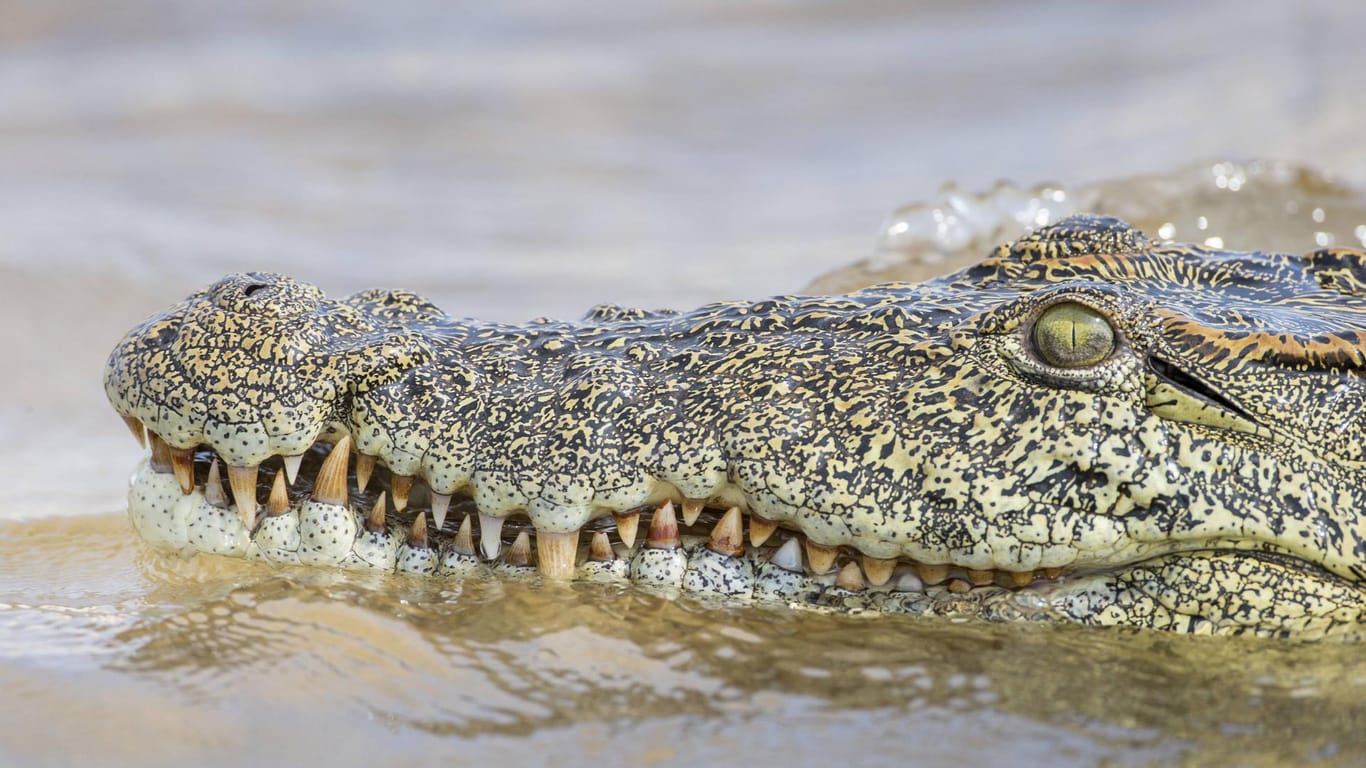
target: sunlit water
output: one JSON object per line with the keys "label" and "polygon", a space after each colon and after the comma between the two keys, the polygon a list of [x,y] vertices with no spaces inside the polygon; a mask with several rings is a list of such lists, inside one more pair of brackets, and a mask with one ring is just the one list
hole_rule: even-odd
{"label": "sunlit water", "polygon": [[[338,752],[349,762],[500,754],[533,763],[535,755],[556,754],[567,765],[634,758],[647,763],[708,759],[726,762],[749,750],[802,762],[851,741],[868,763],[913,756],[932,761],[1139,764],[1201,754],[1241,756],[1247,764],[1279,765],[1362,752],[1359,722],[1366,681],[1356,646],[1216,640],[1042,626],[992,626],[886,617],[863,619],[757,609],[720,609],[597,585],[541,586],[495,582],[460,584],[257,566],[218,558],[171,561],[141,549],[117,515],[5,525],[0,531],[4,601],[0,672],[6,753],[19,761],[60,753],[79,763],[111,758],[140,763],[176,763],[204,756],[221,763]],[[71,724],[55,730],[35,712]]]}
{"label": "sunlit water", "polygon": [[[819,279],[825,287],[928,274],[959,264],[1030,226],[1085,208],[1128,216],[1155,236],[1294,250],[1360,243],[1366,202],[1355,188],[1289,164],[1190,160],[1245,152],[1305,156],[1350,178],[1366,178],[1357,112],[1363,57],[1353,11],[1310,2],[1293,12],[1169,3],[1092,18],[1068,6],[976,3],[908,15],[899,4],[800,4],[758,12],[698,2],[596,18],[533,2],[452,15],[444,5],[239,3],[168,13],[154,4],[0,4],[0,325],[6,356],[0,424],[0,764],[303,764],[325,755],[339,764],[736,764],[1359,764],[1366,759],[1366,671],[1360,647],[1199,639],[1150,634],[720,608],[601,586],[439,582],[269,567],[215,558],[173,561],[145,551],[127,526],[121,494],[138,453],[97,388],[105,353],[129,325],[228,270],[265,267],[294,273],[339,293],[379,284],[419,289],[453,311],[509,320],[572,315],[599,300],[662,307],[789,291],[859,256],[863,263]],[[1043,58],[1019,40],[1068,40]],[[1122,69],[1124,88],[1110,88],[1106,67]]]}

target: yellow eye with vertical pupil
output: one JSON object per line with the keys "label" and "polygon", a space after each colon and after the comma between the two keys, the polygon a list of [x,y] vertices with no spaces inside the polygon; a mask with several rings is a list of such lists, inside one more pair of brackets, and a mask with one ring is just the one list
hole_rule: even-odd
{"label": "yellow eye with vertical pupil", "polygon": [[1058,368],[1078,368],[1097,364],[1108,358],[1115,349],[1115,331],[1106,318],[1091,307],[1075,302],[1062,302],[1049,307],[1039,316],[1034,325],[1032,335],[1034,350],[1043,361]]}

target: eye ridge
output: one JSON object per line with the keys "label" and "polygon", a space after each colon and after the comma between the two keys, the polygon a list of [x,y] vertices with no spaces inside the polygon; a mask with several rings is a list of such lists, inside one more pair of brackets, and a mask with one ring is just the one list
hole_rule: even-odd
{"label": "eye ridge", "polygon": [[1034,354],[1044,362],[1058,368],[1076,369],[1097,365],[1110,357],[1117,347],[1117,333],[1105,315],[1086,304],[1068,300],[1049,305],[1039,314],[1033,325],[1029,338]]}

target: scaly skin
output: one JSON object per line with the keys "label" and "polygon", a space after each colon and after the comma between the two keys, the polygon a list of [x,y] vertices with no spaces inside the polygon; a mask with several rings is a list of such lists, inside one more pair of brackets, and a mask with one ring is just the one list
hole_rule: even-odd
{"label": "scaly skin", "polygon": [[[685,314],[599,306],[576,324],[543,320],[515,326],[452,318],[412,293],[372,291],[335,301],[309,285],[269,273],[232,275],[133,329],[110,356],[104,384],[113,407],[186,457],[210,449],[236,470],[239,512],[255,526],[255,466],[349,435],[361,456],[377,457],[394,478],[418,477],[431,491],[439,529],[447,494],[470,499],[481,531],[511,516],[530,519],[547,576],[571,576],[580,529],[605,529],[665,500],[705,502],[707,525],[732,505],[748,516],[753,537],[775,522],[782,530],[763,547],[703,546],[653,549],[683,557],[683,572],[699,557],[767,573],[775,544],[794,536],[808,545],[807,583],[785,591],[769,576],[731,588],[686,581],[706,593],[778,597],[849,607],[943,613],[945,603],[991,618],[1029,617],[1203,632],[1315,635],[1361,633],[1366,572],[1366,414],[1366,253],[1336,248],[1295,256],[1156,244],[1118,220],[1076,216],[1001,248],[977,266],[921,284],[888,284],[845,295],[713,304]],[[164,459],[138,477],[136,509],[191,520]],[[616,550],[636,564],[662,557],[638,546]],[[358,497],[350,513],[360,525],[372,496]],[[461,548],[432,533],[436,554]],[[504,548],[496,530],[484,537],[492,555]]]}

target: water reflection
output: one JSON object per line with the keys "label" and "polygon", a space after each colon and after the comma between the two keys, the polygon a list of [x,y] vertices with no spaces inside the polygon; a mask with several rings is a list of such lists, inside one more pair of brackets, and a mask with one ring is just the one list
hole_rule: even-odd
{"label": "water reflection", "polygon": [[[150,597],[164,606],[101,642],[122,650],[106,668],[171,686],[189,700],[242,701],[290,712],[304,726],[318,710],[354,709],[394,726],[467,741],[486,737],[528,738],[583,723],[617,724],[676,718],[692,724],[791,715],[886,722],[975,724],[990,731],[1001,718],[1038,727],[1036,748],[1073,740],[1132,759],[1169,757],[1185,749],[1218,744],[1235,754],[1301,763],[1320,749],[1365,749],[1360,728],[1366,683],[1356,646],[1231,641],[1034,625],[1002,626],[896,617],[868,619],[763,609],[727,609],[599,585],[546,586],[512,582],[436,583],[403,578],[276,571],[202,556],[171,572],[146,570]],[[789,735],[785,729],[758,729],[748,736],[755,746],[779,748]]]}
{"label": "water reflection", "polygon": [[[866,743],[868,756],[1000,756],[1000,749],[1066,764],[1138,764],[1200,754],[1238,755],[1251,764],[1301,763],[1326,754],[1362,754],[1366,678],[1356,645],[1275,643],[1103,631],[1040,625],[1001,626],[893,616],[862,618],[751,608],[730,609],[599,585],[549,585],[494,581],[459,584],[399,577],[274,568],[220,558],[170,559],[142,550],[113,515],[10,525],[1,541],[0,621],[11,647],[0,660],[0,680],[12,691],[0,713],[19,717],[25,707],[89,713],[106,724],[92,735],[118,754],[145,757],[122,733],[173,738],[172,755],[217,748],[299,759],[342,723],[351,735],[333,743],[355,757],[389,754],[397,743],[422,743],[443,755],[463,744],[497,751],[573,746],[564,763],[591,762],[624,749],[676,758],[733,754],[738,747],[799,758],[822,735]],[[11,731],[12,743],[23,745],[30,736]]]}

